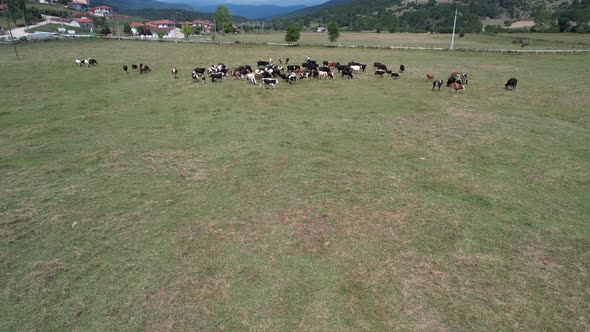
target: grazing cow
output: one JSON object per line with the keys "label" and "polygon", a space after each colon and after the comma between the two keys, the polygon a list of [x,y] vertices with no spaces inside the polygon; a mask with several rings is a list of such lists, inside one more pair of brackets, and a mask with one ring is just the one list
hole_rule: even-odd
{"label": "grazing cow", "polygon": [[197,73],[198,74],[203,75],[207,69],[206,68],[198,67],[193,70],[193,71]]}
{"label": "grazing cow", "polygon": [[432,80],[434,78],[434,74],[430,73],[427,73],[426,76],[427,79]]}
{"label": "grazing cow", "polygon": [[331,72],[323,71],[319,71],[317,72],[318,74],[317,78],[320,79],[323,77],[327,78],[328,79]]}
{"label": "grazing cow", "polygon": [[515,78],[510,78],[505,85],[505,89],[511,90],[516,89],[517,85],[517,79]]}
{"label": "grazing cow", "polygon": [[465,88],[462,84],[458,82],[455,82],[451,84],[451,91],[455,93],[456,94],[461,90],[465,90]]}
{"label": "grazing cow", "polygon": [[257,67],[264,67],[270,64],[268,63],[270,62],[262,60],[258,60],[257,63]]}
{"label": "grazing cow", "polygon": [[353,73],[352,71],[348,69],[345,69],[341,71],[342,77],[346,76],[350,79],[353,79]]}
{"label": "grazing cow", "polygon": [[175,79],[177,78],[178,70],[176,67],[173,67],[171,71],[172,74]]}
{"label": "grazing cow", "polygon": [[81,67],[83,67],[85,63],[85,60],[83,60],[75,59],[75,63]]}
{"label": "grazing cow", "polygon": [[379,63],[374,63],[374,67],[375,67],[379,70],[388,71],[387,66],[385,64]]}
{"label": "grazing cow", "polygon": [[136,69],[137,71],[138,67],[136,64],[132,64],[131,67],[131,69],[135,71]]}
{"label": "grazing cow", "polygon": [[374,74],[375,76],[379,75],[382,78],[384,74],[388,73],[387,72],[386,70],[381,69],[377,69]]}
{"label": "grazing cow", "polygon": [[199,78],[203,84],[204,83],[206,82],[206,76],[204,74],[200,74],[194,71],[193,70],[192,75],[193,82],[199,82]]}
{"label": "grazing cow", "polygon": [[360,64],[362,71],[365,72],[367,65],[365,64]]}
{"label": "grazing cow", "polygon": [[405,67],[402,63],[399,68],[399,72],[402,73],[405,71]]}
{"label": "grazing cow", "polygon": [[468,74],[464,72],[464,73],[461,74],[461,78],[462,84],[466,85],[468,82]]}
{"label": "grazing cow", "polygon": [[363,68],[359,65],[350,65],[350,70],[354,72],[360,73],[362,69]]}
{"label": "grazing cow", "polygon": [[285,63],[288,64],[290,59],[288,58],[290,57],[286,57],[285,59]]}
{"label": "grazing cow", "polygon": [[389,72],[390,76],[394,79],[398,79],[400,77],[399,73],[391,72]]}
{"label": "grazing cow", "polygon": [[438,91],[440,91],[442,84],[443,86],[444,81],[442,80],[436,80],[432,82],[432,91],[434,91],[435,87],[438,87]]}
{"label": "grazing cow", "polygon": [[260,87],[262,88],[266,88],[266,86],[270,86],[270,88],[276,88],[276,85],[279,83],[277,79],[273,78],[263,78],[262,81],[262,83],[260,83]]}
{"label": "grazing cow", "polygon": [[210,73],[209,75],[211,79],[212,82],[215,82],[217,80],[221,81],[224,75],[224,74],[220,72],[218,73]]}
{"label": "grazing cow", "polygon": [[256,74],[252,73],[248,73],[247,75],[246,73],[247,80],[248,78],[249,83],[253,84],[257,84],[256,79]]}
{"label": "grazing cow", "polygon": [[311,72],[305,71],[303,72],[301,72],[299,78],[301,80],[310,78]]}
{"label": "grazing cow", "polygon": [[86,63],[88,66],[88,67],[97,65],[98,64],[97,60],[92,58],[88,58],[86,61]]}
{"label": "grazing cow", "polygon": [[139,68],[140,70],[140,74],[146,73],[151,71],[151,69],[146,65],[140,64]]}
{"label": "grazing cow", "polygon": [[124,73],[128,73],[128,66],[127,65],[123,65],[123,70],[126,72]]}
{"label": "grazing cow", "polygon": [[350,70],[350,66],[348,65],[342,65],[338,63],[337,63],[335,67],[336,67],[337,71],[340,72],[343,70]]}
{"label": "grazing cow", "polygon": [[448,79],[446,83],[446,86],[449,87],[457,81],[457,77],[452,75],[448,78]]}
{"label": "grazing cow", "polygon": [[297,78],[297,74],[295,73],[291,73],[287,75],[283,74],[279,74],[279,76],[285,80],[287,82],[291,84],[293,84],[296,82]]}

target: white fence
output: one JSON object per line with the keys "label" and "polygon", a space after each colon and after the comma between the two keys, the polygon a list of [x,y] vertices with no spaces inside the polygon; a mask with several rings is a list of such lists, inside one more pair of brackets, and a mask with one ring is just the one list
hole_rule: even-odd
{"label": "white fence", "polygon": [[225,45],[237,44],[267,46],[309,46],[320,47],[343,48],[389,49],[394,50],[417,50],[436,51],[459,52],[494,53],[517,54],[521,53],[528,54],[564,54],[568,55],[581,54],[590,55],[590,49],[561,50],[513,49],[488,49],[466,48],[456,48],[452,50],[448,48],[438,47],[399,46],[373,45],[345,44],[335,44],[300,42],[296,43],[257,42],[241,41],[223,41],[188,39],[172,39],[168,38],[158,39],[151,38],[143,39],[138,36],[108,36],[104,38],[113,39],[138,40],[149,41],[158,41],[171,42],[212,44]]}

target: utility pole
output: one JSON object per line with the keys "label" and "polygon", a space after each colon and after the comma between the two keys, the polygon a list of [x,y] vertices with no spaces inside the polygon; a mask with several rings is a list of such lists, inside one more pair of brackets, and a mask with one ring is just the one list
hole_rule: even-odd
{"label": "utility pole", "polygon": [[[17,60],[20,60],[16,46],[16,43],[13,36],[11,27],[10,26],[10,22],[9,15],[6,15],[7,24],[9,32],[9,36],[12,44],[13,44],[14,49]],[[2,4],[4,8],[5,12],[7,7],[6,6],[4,0],[2,0]]]}
{"label": "utility pole", "polygon": [[450,50],[453,50],[454,46],[455,31],[456,27],[457,15],[458,9],[456,9],[454,19],[453,30],[451,43]]}

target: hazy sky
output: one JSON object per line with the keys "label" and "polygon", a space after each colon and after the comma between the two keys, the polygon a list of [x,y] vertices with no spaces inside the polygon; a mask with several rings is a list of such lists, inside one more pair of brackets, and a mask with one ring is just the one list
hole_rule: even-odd
{"label": "hazy sky", "polygon": [[225,4],[229,3],[234,4],[242,4],[253,5],[268,4],[285,6],[286,5],[306,5],[308,6],[320,4],[325,2],[329,0],[211,0],[207,1],[199,0],[189,1],[191,0],[180,0],[182,1],[174,0],[159,0],[166,2],[175,2],[190,3],[194,5],[207,4],[207,5],[218,4]]}

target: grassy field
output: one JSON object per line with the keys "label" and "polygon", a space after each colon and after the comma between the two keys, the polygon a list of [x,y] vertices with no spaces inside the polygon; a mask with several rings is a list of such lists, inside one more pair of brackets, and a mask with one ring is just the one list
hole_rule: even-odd
{"label": "grassy field", "polygon": [[[524,49],[590,49],[590,34],[525,34],[501,34],[497,36],[488,34],[467,34],[461,38],[456,35],[454,48],[458,49],[462,48],[475,49],[522,49],[521,44],[514,44],[512,40],[526,38],[529,43]],[[449,48],[451,41],[451,34],[410,33],[372,33],[342,32],[339,38],[335,44],[366,46],[426,47]],[[270,33],[266,34],[252,34],[220,35],[216,36],[217,40],[224,41],[234,41],[254,43],[265,43],[269,42],[284,43],[285,33]],[[300,44],[329,44],[327,33],[301,32]],[[212,39],[210,35],[190,37],[196,40]]]}
{"label": "grassy field", "polygon": [[[518,55],[395,51],[368,49],[293,48],[97,40],[19,43],[20,62],[10,46],[0,46],[2,106],[0,113],[0,330],[491,330],[590,330],[590,99],[588,95],[590,58],[586,56]],[[192,84],[189,70],[221,61],[232,67],[265,58],[288,57],[300,63],[307,56],[320,60],[382,62],[395,67],[404,62],[408,71],[398,80],[376,78],[370,71],[356,76],[354,80],[304,81],[271,90],[230,79],[220,83]],[[465,92],[455,95],[446,89],[433,92],[424,75],[430,71],[443,80],[456,69],[472,75]],[[150,74],[123,73],[121,65],[144,62],[154,69]],[[94,57],[100,62],[93,68],[78,68],[72,59]],[[502,86],[510,76],[520,79],[516,91],[505,91]],[[181,70],[175,81],[169,72],[173,65]]]}

